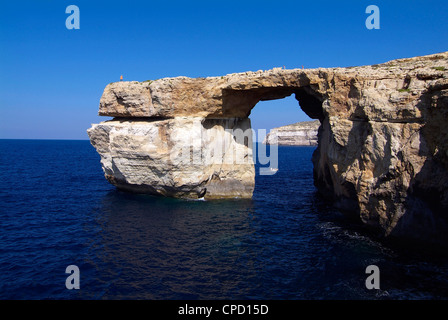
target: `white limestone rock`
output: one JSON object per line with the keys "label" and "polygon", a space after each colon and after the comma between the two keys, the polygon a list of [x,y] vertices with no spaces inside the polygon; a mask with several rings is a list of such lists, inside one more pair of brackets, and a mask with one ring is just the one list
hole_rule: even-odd
{"label": "white limestone rock", "polygon": [[175,118],[162,120],[113,120],[92,125],[88,132],[93,145],[101,156],[101,161],[106,179],[111,183],[121,189],[135,192],[187,198],[251,198],[253,192],[255,175],[252,152],[252,143],[250,129],[242,140],[239,135],[250,128],[250,120],[228,119]]}

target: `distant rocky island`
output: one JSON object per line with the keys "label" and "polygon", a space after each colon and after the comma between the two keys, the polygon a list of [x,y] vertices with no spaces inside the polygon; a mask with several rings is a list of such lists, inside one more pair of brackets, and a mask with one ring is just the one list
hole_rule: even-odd
{"label": "distant rocky island", "polygon": [[318,138],[317,135],[320,124],[319,120],[300,122],[272,129],[269,134],[265,138],[263,143],[268,145],[275,144],[287,146],[317,146],[318,142]]}

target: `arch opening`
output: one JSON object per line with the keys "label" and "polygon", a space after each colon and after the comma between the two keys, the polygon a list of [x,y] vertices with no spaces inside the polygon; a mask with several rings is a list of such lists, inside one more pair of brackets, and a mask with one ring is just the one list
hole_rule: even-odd
{"label": "arch opening", "polygon": [[324,118],[322,103],[325,98],[310,86],[304,86],[302,87],[265,87],[246,90],[233,90],[224,89],[222,99],[222,115],[228,117],[241,117],[239,118],[249,117],[253,108],[261,101],[268,101],[282,99],[290,96],[294,94],[295,98],[299,103],[300,108],[312,119],[317,119],[322,122]]}
{"label": "arch opening", "polygon": [[[313,154],[317,151],[317,145],[293,144],[303,138],[302,134],[306,131],[302,129],[295,132],[282,131],[283,140],[276,145],[271,145],[266,136],[278,132],[298,123],[309,123],[315,120],[321,120],[323,112],[321,101],[304,90],[295,90],[286,97],[274,99],[262,99],[251,109],[249,117],[254,134],[253,139],[253,155],[255,174],[253,198],[258,199],[262,194],[269,193],[274,199],[284,198],[285,202],[295,192],[300,192],[301,196],[308,197],[304,194],[314,194],[315,190]],[[265,136],[260,136],[260,130],[265,131]]]}
{"label": "arch opening", "polygon": [[261,134],[264,140],[263,130],[266,130],[266,135],[270,133],[271,130],[293,124],[298,122],[311,121],[312,119],[301,109],[300,105],[293,94],[284,98],[272,100],[260,100],[251,110],[249,117],[254,134],[254,142],[263,142],[263,140],[260,141],[259,135]]}
{"label": "arch opening", "polygon": [[[259,100],[249,113],[249,117],[253,131],[254,153],[253,155],[255,166],[262,164],[269,166],[273,173],[268,172],[267,174],[274,174],[279,170],[281,165],[278,161],[281,152],[290,152],[280,148],[284,146],[307,146],[313,149],[308,158],[310,161],[314,158],[313,154],[317,150],[318,138],[318,129],[324,117],[323,114],[322,103],[318,96],[312,94],[308,88],[294,88],[294,90],[275,92],[272,89],[263,93]],[[272,142],[272,136],[282,136],[276,142]],[[317,124],[312,121],[314,119],[320,120]],[[256,172],[261,174],[261,169],[256,169]],[[310,168],[310,172],[314,172],[314,168]],[[312,141],[309,136],[314,136]],[[264,157],[270,153],[270,157]],[[273,167],[272,163],[278,165]],[[277,160],[272,158],[277,156]]]}

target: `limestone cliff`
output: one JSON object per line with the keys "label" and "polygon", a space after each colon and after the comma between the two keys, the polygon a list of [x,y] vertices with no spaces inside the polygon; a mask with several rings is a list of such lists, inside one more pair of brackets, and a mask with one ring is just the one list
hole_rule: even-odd
{"label": "limestone cliff", "polygon": [[299,122],[281,127],[273,128],[263,141],[264,144],[275,144],[287,146],[316,146],[318,142],[318,136],[317,138],[318,130],[320,125],[320,121],[316,120],[312,121]]}
{"label": "limestone cliff", "polygon": [[[88,131],[93,145],[101,156],[101,161],[106,179],[121,189],[134,192],[186,198],[250,198],[253,192],[255,175],[252,152],[248,145],[253,143],[248,135],[246,141],[239,141],[233,136],[234,132],[244,131],[250,128],[250,119],[208,119],[191,117],[191,118],[157,119],[117,119],[93,125]],[[238,162],[233,159],[237,153],[242,160]]]}
{"label": "limestone cliff", "polygon": [[[221,154],[222,159],[209,163],[196,162],[192,165],[173,162],[171,154],[191,138],[191,159],[196,158],[195,146],[208,151],[218,144],[221,138],[229,137],[230,155],[236,150],[250,159],[252,143],[238,139],[227,128],[247,128],[251,125],[246,120],[257,101],[282,98],[294,94],[302,109],[312,118],[321,121],[318,137],[318,146],[313,156],[315,184],[320,192],[334,201],[335,205],[349,213],[382,235],[410,238],[448,244],[448,52],[428,56],[400,59],[377,65],[345,68],[292,69],[288,70],[277,68],[266,71],[248,72],[215,77],[193,79],[184,77],[168,78],[144,82],[120,82],[107,85],[100,102],[99,115],[117,117],[114,121],[94,125],[88,132],[93,144],[101,155],[104,171],[109,181],[123,189],[177,196],[201,197],[251,196],[254,183],[254,171],[250,162],[235,166],[224,160],[226,153]],[[195,134],[194,128],[200,129],[201,135]],[[195,124],[187,124],[195,118]]]}

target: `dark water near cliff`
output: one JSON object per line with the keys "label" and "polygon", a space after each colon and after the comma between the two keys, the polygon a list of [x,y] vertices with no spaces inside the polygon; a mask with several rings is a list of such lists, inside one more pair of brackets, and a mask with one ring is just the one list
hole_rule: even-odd
{"label": "dark water near cliff", "polygon": [[[383,299],[446,299],[448,295],[448,258],[388,248],[341,220],[338,214],[315,194],[312,178],[311,154],[315,148],[301,147],[280,147],[279,152],[279,170],[275,176],[258,176],[253,200],[209,201],[187,201],[129,194],[117,191],[104,180],[97,153],[87,141],[54,141],[0,140],[0,299]],[[381,290],[365,289],[365,267],[376,264],[381,270]],[[67,290],[65,268],[73,264],[79,266],[81,277],[81,290]]]}

